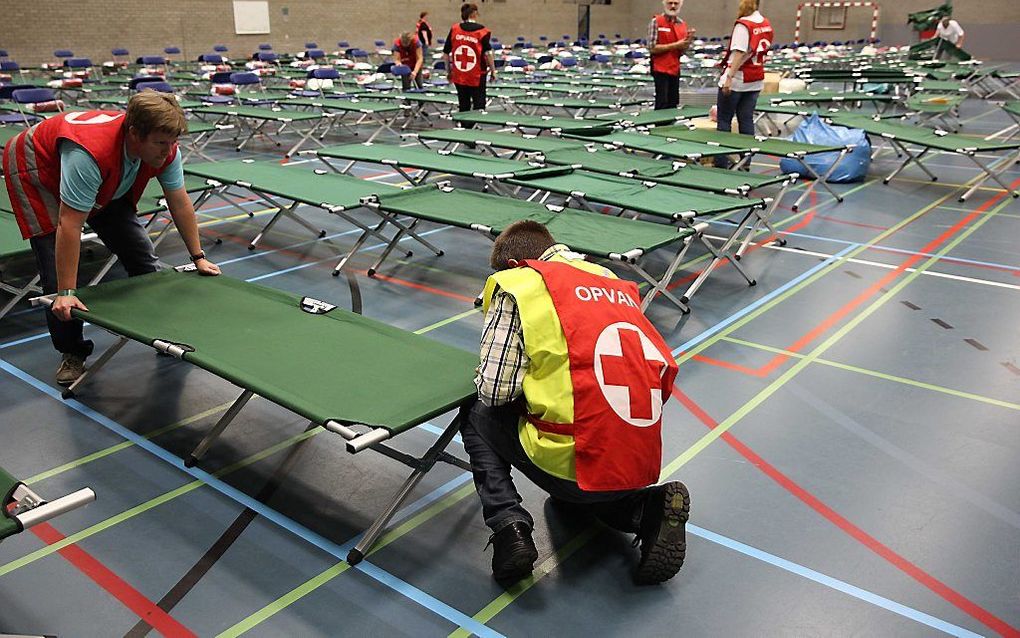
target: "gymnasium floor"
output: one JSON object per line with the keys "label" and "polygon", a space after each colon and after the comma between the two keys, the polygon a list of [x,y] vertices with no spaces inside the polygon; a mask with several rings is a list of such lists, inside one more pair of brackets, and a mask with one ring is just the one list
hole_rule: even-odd
{"label": "gymnasium floor", "polygon": [[[63,402],[51,380],[58,358],[50,349],[41,312],[25,307],[0,323],[0,464],[46,496],[92,486],[99,500],[0,544],[0,631],[64,636],[233,635],[274,636],[399,635],[561,636],[1018,635],[1020,618],[1020,346],[1016,318],[1020,316],[1020,202],[987,188],[962,205],[952,185],[971,181],[977,172],[941,155],[929,160],[945,177],[933,185],[914,167],[887,187],[880,180],[894,166],[888,154],[878,159],[865,183],[839,186],[844,204],[820,194],[798,214],[782,207],[776,216],[789,244],[756,248],[743,262],[758,279],[751,289],[727,266],[701,290],[686,318],[660,300],[648,312],[681,361],[677,391],[664,412],[664,476],[685,481],[693,498],[686,564],[678,576],[661,587],[635,588],[628,575],[637,558],[628,538],[550,507],[542,493],[523,478],[518,483],[535,518],[540,559],[534,577],[505,592],[490,579],[487,534],[468,474],[444,464],[433,469],[397,516],[395,527],[367,560],[352,569],[340,559],[407,475],[404,467],[371,452],[348,456],[336,438],[263,399],[252,401],[196,470],[183,470],[180,461],[237,395],[229,383],[132,343],[74,400]],[[470,303],[487,275],[488,240],[469,232],[425,225],[428,237],[447,253],[391,260],[374,280],[365,276],[372,252],[352,263],[366,315],[471,351],[476,348],[482,316]],[[357,237],[351,226],[316,210],[306,216],[327,229],[333,246],[285,220],[252,252],[245,245],[268,212],[245,202],[255,219],[215,205],[200,213],[208,254],[230,276],[350,306],[350,282],[328,276],[336,256]],[[963,107],[964,133],[985,135],[1007,124],[994,105],[972,100]],[[420,452],[437,436],[434,426],[400,436],[399,447]],[[187,260],[181,244],[173,237],[159,251],[167,263]],[[245,156],[279,159],[278,150],[256,146]],[[86,328],[100,349],[113,339],[101,330]],[[1012,167],[1006,180],[1020,185],[1020,167]],[[401,388],[379,388],[380,401]]]}

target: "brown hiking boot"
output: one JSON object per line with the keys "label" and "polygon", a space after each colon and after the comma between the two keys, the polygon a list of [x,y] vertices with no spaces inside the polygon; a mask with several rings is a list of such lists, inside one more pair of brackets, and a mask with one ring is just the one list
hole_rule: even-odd
{"label": "brown hiking boot", "polygon": [[56,372],[56,380],[58,384],[65,387],[73,384],[78,378],[84,374],[86,370],[85,364],[85,358],[70,354],[63,354],[61,363]]}
{"label": "brown hiking boot", "polygon": [[658,584],[667,581],[677,573],[684,563],[686,550],[685,526],[689,516],[690,500],[688,490],[679,480],[650,488],[641,519],[640,530],[634,544],[640,543],[640,560],[634,576],[635,582],[640,585]]}

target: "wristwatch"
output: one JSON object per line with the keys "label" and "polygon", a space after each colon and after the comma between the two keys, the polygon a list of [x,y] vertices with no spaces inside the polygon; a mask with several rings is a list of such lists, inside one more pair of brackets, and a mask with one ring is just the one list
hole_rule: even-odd
{"label": "wristwatch", "polygon": [[206,255],[203,251],[199,251],[199,252],[190,256],[190,258],[192,262],[196,262],[201,259],[205,259]]}
{"label": "wristwatch", "polygon": [[56,296],[76,296],[76,289],[64,289],[58,291]]}

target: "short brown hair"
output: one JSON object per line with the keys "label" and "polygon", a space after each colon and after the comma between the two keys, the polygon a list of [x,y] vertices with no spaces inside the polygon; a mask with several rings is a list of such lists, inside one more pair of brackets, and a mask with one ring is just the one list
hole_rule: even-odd
{"label": "short brown hair", "polygon": [[422,11],[419,16],[420,19],[424,18],[428,15],[428,11]]}
{"label": "short brown hair", "polygon": [[490,266],[496,271],[508,269],[510,259],[521,261],[529,259],[538,259],[549,248],[554,245],[555,241],[548,229],[544,225],[532,220],[521,220],[510,225],[496,238],[490,257]]}
{"label": "short brown hair", "polygon": [[127,127],[133,128],[140,137],[145,138],[152,132],[157,131],[178,137],[187,131],[187,123],[183,110],[174,95],[151,90],[144,90],[132,96],[128,103],[125,121]]}
{"label": "short brown hair", "polygon": [[462,21],[469,20],[470,16],[478,11],[478,6],[474,3],[464,3],[461,7],[460,12]]}

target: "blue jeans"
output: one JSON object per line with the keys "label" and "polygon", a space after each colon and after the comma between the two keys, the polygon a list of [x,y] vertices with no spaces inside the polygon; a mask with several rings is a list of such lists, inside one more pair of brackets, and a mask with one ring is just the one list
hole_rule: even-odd
{"label": "blue jeans", "polygon": [[[717,96],[717,131],[731,132],[731,121],[735,114],[738,122],[738,133],[748,135],[754,135],[755,129],[753,114],[760,91],[739,92],[733,91],[727,96],[720,89]],[[717,167],[727,168],[733,163],[728,156],[720,156],[715,158],[714,162]]]}
{"label": "blue jeans", "polygon": [[533,518],[525,507],[511,477],[511,467],[515,468],[558,501],[579,505],[611,527],[626,532],[637,532],[646,490],[633,490],[610,492],[587,492],[579,488],[575,482],[550,475],[532,463],[521,445],[518,433],[518,424],[521,411],[517,405],[490,407],[477,400],[461,418],[461,431],[464,447],[469,456],[476,490],[481,501],[485,523],[494,533],[513,522],[523,522],[530,528],[534,527]]}
{"label": "blue jeans", "polygon": [[[136,276],[158,270],[158,260],[147,232],[137,216],[136,209],[128,195],[110,203],[104,208],[89,218],[88,224],[108,249],[115,254],[130,276]],[[83,321],[76,319],[61,321],[47,309],[46,314],[47,324],[54,348],[59,352],[85,358],[91,354],[94,346],[92,340],[85,340],[83,336]],[[56,232],[32,238],[30,244],[34,254],[43,292],[48,295],[57,292],[57,283],[55,246]]]}

